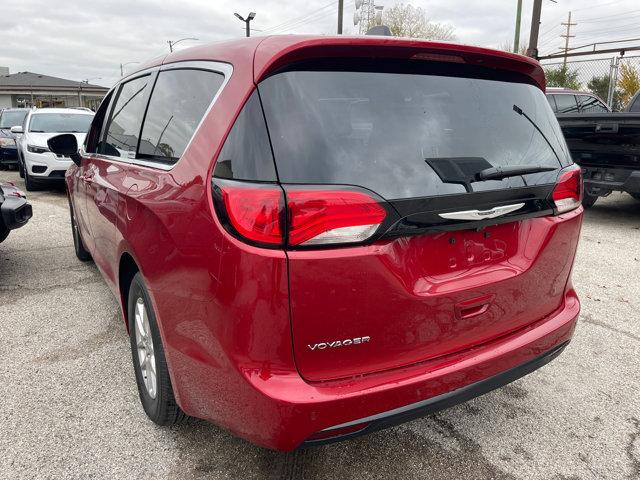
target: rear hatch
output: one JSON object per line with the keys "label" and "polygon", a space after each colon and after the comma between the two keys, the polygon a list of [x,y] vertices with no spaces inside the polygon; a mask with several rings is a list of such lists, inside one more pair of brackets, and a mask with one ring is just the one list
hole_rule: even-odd
{"label": "rear hatch", "polygon": [[[572,166],[558,123],[542,91],[529,76],[457,62],[336,59],[293,64],[262,80],[235,125],[218,160],[213,180],[216,209],[223,225],[238,238],[263,247],[286,249],[288,258],[291,318],[295,360],[300,374],[310,382],[345,378],[413,364],[469,348],[513,332],[547,316],[560,306],[573,259],[579,223],[571,236],[557,234],[558,222],[548,220],[565,201],[574,209],[579,205],[579,170]],[[573,198],[558,201],[556,182],[570,172]],[[276,168],[255,167],[265,163],[270,144]],[[253,120],[261,109],[269,131]]]}
{"label": "rear hatch", "polygon": [[640,113],[602,113],[600,114],[561,114],[557,116],[574,161],[583,166],[640,169]]}
{"label": "rear hatch", "polygon": [[[295,356],[300,373],[309,380],[328,380],[403,366],[472,347],[542,319],[559,307],[573,256],[570,245],[554,239],[553,227],[541,217],[551,213],[547,201],[561,168],[569,164],[561,132],[542,91],[526,78],[493,70],[448,63],[390,62],[374,65],[356,61],[328,64],[313,62],[269,77],[259,85],[279,178],[283,185],[359,186],[384,202],[393,221],[376,242],[367,246],[289,251],[291,315]],[[545,166],[549,171],[476,182],[473,176],[485,168]],[[499,205],[514,210],[491,219]]]}

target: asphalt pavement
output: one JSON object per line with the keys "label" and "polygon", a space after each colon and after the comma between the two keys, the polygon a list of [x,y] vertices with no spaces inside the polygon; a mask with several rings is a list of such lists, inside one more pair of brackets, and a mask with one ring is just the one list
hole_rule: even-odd
{"label": "asphalt pavement", "polygon": [[[573,278],[582,302],[582,314],[574,339],[562,355],[547,366],[503,388],[446,411],[394,428],[350,441],[288,454],[275,453],[249,444],[208,423],[193,418],[175,428],[160,428],[148,421],[138,401],[128,341],[116,301],[93,264],[79,262],[74,255],[65,190],[48,190],[29,194],[35,215],[27,226],[11,233],[0,249],[0,479],[58,478],[261,479],[382,479],[393,478],[460,479],[640,479],[640,202],[627,195],[611,194],[586,213]],[[0,180],[10,180],[25,188],[16,172],[0,171]]]}

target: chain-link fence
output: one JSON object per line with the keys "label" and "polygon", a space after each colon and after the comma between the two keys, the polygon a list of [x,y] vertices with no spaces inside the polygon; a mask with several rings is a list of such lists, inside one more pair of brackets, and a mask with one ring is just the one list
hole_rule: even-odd
{"label": "chain-link fence", "polygon": [[640,89],[640,56],[631,56],[627,57],[615,56],[614,57],[586,60],[568,60],[564,62],[542,62],[547,78],[547,86],[552,87],[561,87],[592,92],[601,98],[616,111],[624,110],[632,96]]}

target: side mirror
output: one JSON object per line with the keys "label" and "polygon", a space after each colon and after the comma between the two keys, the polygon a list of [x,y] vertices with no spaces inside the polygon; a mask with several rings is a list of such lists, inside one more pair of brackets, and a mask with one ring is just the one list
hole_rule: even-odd
{"label": "side mirror", "polygon": [[11,133],[17,134],[21,134],[23,133],[23,129],[22,126],[18,125],[19,126],[12,126],[10,129]]}
{"label": "side mirror", "polygon": [[70,157],[73,162],[80,167],[80,156],[78,153],[78,146],[76,137],[72,134],[61,134],[48,139],[47,144],[50,151],[58,155]]}

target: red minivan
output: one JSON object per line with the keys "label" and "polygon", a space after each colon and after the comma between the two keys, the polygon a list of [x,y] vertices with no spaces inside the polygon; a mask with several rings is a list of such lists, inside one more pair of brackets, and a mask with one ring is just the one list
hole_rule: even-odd
{"label": "red minivan", "polygon": [[541,65],[526,57],[474,47],[386,37],[274,36],[230,41],[176,52],[151,62],[122,80],[107,94],[79,151],[73,136],[61,135],[48,142],[52,151],[75,160],[66,175],[75,248],[80,260],[93,260],[120,302],[130,337],[136,378],[143,408],[154,423],[169,425],[188,415],[209,420],[258,445],[284,450],[340,440],[416,418],[482,394],[533,371],[558,355],[570,340],[581,308],[570,278],[582,222],[580,170],[574,164],[544,93],[545,81]]}

